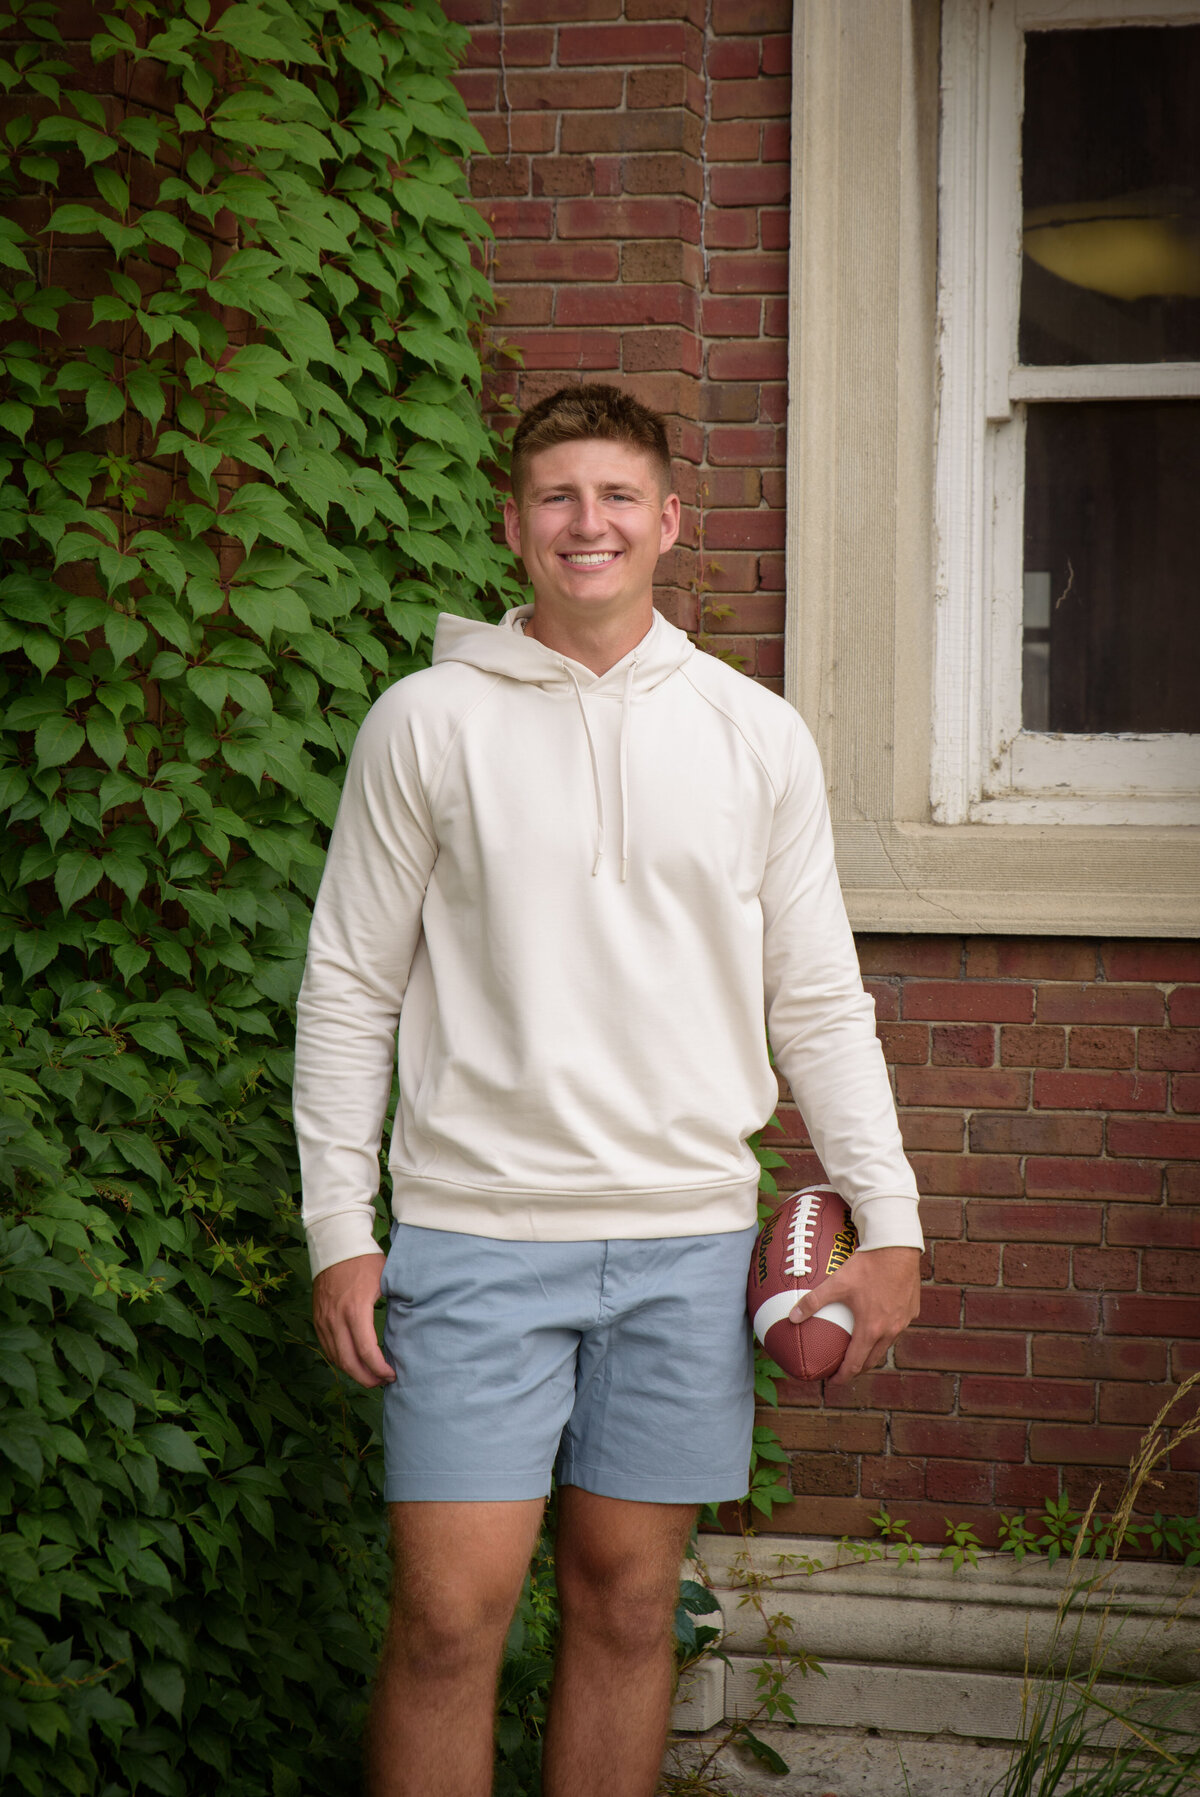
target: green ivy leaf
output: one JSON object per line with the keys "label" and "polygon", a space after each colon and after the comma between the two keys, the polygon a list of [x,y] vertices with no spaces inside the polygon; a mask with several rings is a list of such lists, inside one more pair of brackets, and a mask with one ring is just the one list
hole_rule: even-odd
{"label": "green ivy leaf", "polygon": [[35,753],[39,767],[50,767],[62,765],[72,760],[82,747],[85,739],[85,728],[67,716],[58,715],[50,718],[38,727],[35,736]]}
{"label": "green ivy leaf", "polygon": [[70,911],[75,903],[95,889],[104,873],[99,857],[72,850],[62,856],[55,871],[54,882],[56,892],[65,911]]}
{"label": "green ivy leaf", "polygon": [[153,1423],[140,1428],[136,1437],[137,1443],[162,1464],[178,1472],[205,1473],[205,1463],[198,1450],[195,1438],[178,1425]]}

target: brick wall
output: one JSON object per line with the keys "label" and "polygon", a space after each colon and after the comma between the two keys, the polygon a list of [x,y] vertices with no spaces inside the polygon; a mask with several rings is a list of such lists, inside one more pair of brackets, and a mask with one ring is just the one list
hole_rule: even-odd
{"label": "brick wall", "polygon": [[703,0],[513,0],[490,0],[448,0],[447,12],[471,28],[471,51],[458,84],[492,155],[471,162],[471,186],[497,237],[490,268],[500,305],[494,337],[521,351],[523,367],[503,366],[491,381],[492,396],[507,392],[522,406],[564,384],[596,379],[635,384],[638,394],[668,416],[685,510],[681,544],[663,565],[658,605],[672,621],[711,638],[747,672],[782,691],[784,603],[783,579],[789,157],[790,0],[710,0],[708,27]]}
{"label": "brick wall", "polygon": [[[1200,1363],[1200,1027],[1200,944],[863,936],[859,954],[895,1083],[904,1138],[920,1183],[927,1248],[921,1317],[894,1347],[894,1367],[866,1376],[840,1396],[785,1380],[775,1425],[791,1451],[793,1499],[772,1526],[819,1533],[865,1532],[881,1501],[910,1522],[917,1537],[941,1541],[945,1516],[972,1521],[982,1539],[994,1539],[998,1517],[1066,1491],[1081,1507],[1098,1483],[1111,1504],[1146,1425],[1177,1383]],[[1143,1508],[1196,1514],[1200,1439],[1179,1449]],[[785,1092],[777,1144],[798,1184],[821,1174],[798,1113]]]}
{"label": "brick wall", "polygon": [[[922,1317],[894,1348],[894,1363],[840,1397],[785,1382],[776,1425],[791,1453],[792,1499],[772,1527],[828,1534],[870,1531],[869,1517],[885,1499],[925,1539],[941,1540],[945,1515],[973,1521],[982,1539],[994,1539],[999,1513],[1030,1508],[1061,1489],[1084,1501],[1100,1478],[1107,1498],[1171,1383],[1200,1367],[1200,1200],[1200,950],[1194,945],[933,937],[860,938],[909,1150],[922,1188],[929,1246]],[[659,606],[774,690],[782,690],[789,0],[553,0],[505,0],[501,33],[499,0],[449,0],[449,11],[472,28],[472,51],[459,85],[492,154],[471,163],[471,186],[497,235],[490,268],[501,304],[494,337],[520,347],[524,367],[500,364],[490,389],[523,405],[562,384],[597,378],[629,383],[668,415],[686,509],[684,540],[665,566]],[[1200,1459],[1192,1442],[1147,1497],[1150,1509],[1194,1513]],[[798,1182],[819,1172],[798,1115],[784,1097],[780,1145]]]}

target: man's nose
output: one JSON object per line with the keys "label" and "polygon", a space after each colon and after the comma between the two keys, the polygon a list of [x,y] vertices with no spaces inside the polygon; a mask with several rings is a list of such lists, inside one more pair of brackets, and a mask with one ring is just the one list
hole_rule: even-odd
{"label": "man's nose", "polygon": [[584,494],[580,496],[573,523],[573,534],[581,537],[594,538],[604,533],[607,528],[607,523],[601,506],[596,496]]}

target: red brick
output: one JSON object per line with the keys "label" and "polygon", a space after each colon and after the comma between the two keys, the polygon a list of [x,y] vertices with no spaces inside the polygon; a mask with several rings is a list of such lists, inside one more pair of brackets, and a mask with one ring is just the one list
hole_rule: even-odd
{"label": "red brick", "polygon": [[1110,1027],[1074,1026],[1070,1033],[1068,1056],[1071,1066],[1094,1068],[1128,1068],[1134,1066],[1136,1037],[1133,1030]]}
{"label": "red brick", "polygon": [[540,332],[518,331],[506,332],[506,342],[522,352],[523,366],[528,369],[615,369],[621,366],[621,348],[619,339],[613,334],[599,331],[583,332],[554,329]]}
{"label": "red brick", "polygon": [[762,128],[762,161],[790,161],[791,146],[790,141],[790,121],[783,120],[778,122],[766,122]]}
{"label": "red brick", "polygon": [[864,986],[874,1003],[877,1020],[894,1021],[899,1016],[899,993],[894,983],[873,978],[868,976],[864,981]]}
{"label": "red brick", "polygon": [[935,1066],[987,1068],[992,1066],[995,1058],[995,1026],[988,1024],[935,1026],[931,1032],[932,1044],[931,1060]]}
{"label": "red brick", "polygon": [[797,1497],[807,1495],[854,1496],[858,1488],[858,1463],[856,1458],[828,1452],[814,1454],[791,1456],[789,1467],[789,1483],[792,1491]]}
{"label": "red brick", "polygon": [[1160,1341],[1106,1339],[1035,1334],[1032,1339],[1032,1364],[1035,1375],[1114,1380],[1126,1379],[1143,1381],[1165,1378],[1168,1348]]}
{"label": "red brick", "polygon": [[788,338],[791,326],[790,301],[786,296],[780,299],[764,299],[762,332],[764,336],[773,337]]}
{"label": "red brick", "polygon": [[703,184],[700,171],[694,159],[682,154],[661,153],[611,159],[613,174],[612,186],[604,190],[614,193],[625,191],[642,194],[685,195],[697,201],[702,197]]}
{"label": "red brick", "polygon": [[1110,980],[1143,980],[1159,982],[1200,981],[1200,943],[1193,940],[1119,941],[1104,945],[1103,957],[1106,974]]}
{"label": "red brick", "polygon": [[1192,1072],[1200,1070],[1200,1029],[1143,1029],[1138,1031],[1137,1043],[1138,1063],[1141,1068],[1186,1071]]}
{"label": "red brick", "polygon": [[696,70],[700,69],[701,51],[698,33],[682,21],[653,23],[643,21],[633,24],[563,24],[558,32],[558,62],[560,67],[589,65],[589,83],[596,65],[622,65],[655,62],[683,64]]}
{"label": "red brick", "polygon": [[1115,1156],[1154,1156],[1166,1159],[1195,1159],[1200,1156],[1200,1123],[1166,1120],[1114,1117],[1109,1119],[1107,1135],[1109,1153]]}
{"label": "red brick", "polygon": [[567,327],[598,324],[627,326],[677,324],[695,326],[695,295],[677,283],[645,285],[612,283],[596,286],[563,284],[557,295],[556,324]]}
{"label": "red brick", "polygon": [[1052,1330],[1089,1333],[1097,1327],[1099,1316],[1099,1299],[1081,1294],[1004,1291],[967,1291],[964,1300],[964,1318],[968,1329],[1018,1329],[1041,1333]]}
{"label": "red brick", "polygon": [[972,1197],[976,1196],[995,1197],[1018,1196],[1023,1190],[1019,1161],[1016,1157],[980,1157],[969,1155],[914,1153],[910,1156],[920,1190],[924,1193]]}
{"label": "red brick", "polygon": [[762,48],[762,72],[767,75],[790,73],[791,67],[791,56],[792,46],[790,33],[764,37]]}
{"label": "red brick", "polygon": [[558,119],[548,114],[487,115],[474,113],[472,120],[493,156],[520,153],[546,153],[555,147]]}
{"label": "red brick", "polygon": [[1200,1114],[1200,1075],[1178,1073],[1172,1076],[1172,1106],[1178,1112],[1188,1114]]}
{"label": "red brick", "polygon": [[535,288],[531,286],[520,286],[506,292],[502,297],[500,319],[501,328],[513,326],[547,325],[551,323],[553,292],[549,287]]}
{"label": "red brick", "polygon": [[1169,1002],[1169,1012],[1172,1025],[1182,1026],[1200,1024],[1200,987],[1177,988],[1171,995]]}
{"label": "red brick", "polygon": [[729,616],[725,618],[710,616],[706,617],[706,630],[716,633],[724,631],[763,632],[782,627],[783,600],[774,596],[744,595],[735,597],[729,608]]}
{"label": "red brick", "polygon": [[[574,112],[561,118],[561,150],[564,154],[594,152],[629,155],[638,152],[679,151],[697,158],[701,142],[701,121],[675,108],[665,110],[629,112]],[[589,83],[575,74],[569,78],[586,89]],[[552,149],[554,145],[553,139],[541,148]]]}
{"label": "red brick", "polygon": [[1042,985],[1038,990],[1038,1022],[1043,1023],[1128,1024],[1162,1024],[1164,1015],[1164,1002],[1161,992],[1146,987],[1097,984],[1089,985]]}
{"label": "red brick", "polygon": [[773,1532],[839,1538],[843,1535],[860,1538],[869,1537],[874,1533],[871,1516],[878,1508],[878,1503],[865,1498],[800,1496],[773,1509],[770,1526]]}
{"label": "red brick", "polygon": [[1033,1101],[1035,1106],[1062,1109],[1099,1110],[1161,1110],[1165,1108],[1167,1095],[1165,1075],[1134,1074],[1125,1072],[1039,1072],[1034,1076]]}
{"label": "red brick", "polygon": [[1011,938],[975,938],[968,941],[966,973],[968,978],[1020,978],[1040,980],[1093,980],[1096,976],[1096,950],[1091,944],[1069,941],[1015,937]]}
{"label": "red brick", "polygon": [[707,571],[712,591],[718,595],[752,593],[758,584],[758,564],[755,555],[725,552]]}
{"label": "red brick", "polygon": [[1200,1337],[1200,1306],[1191,1297],[1154,1295],[1119,1294],[1104,1298],[1104,1315],[1106,1332],[1117,1335],[1130,1334],[1146,1337]]}
{"label": "red brick", "polygon": [[1140,1438],[1138,1430],[1095,1424],[1083,1426],[1070,1424],[1033,1422],[1030,1427],[1029,1456],[1035,1462],[1058,1464],[1125,1466],[1137,1450]]}
{"label": "red brick", "polygon": [[[764,555],[759,557],[758,568],[759,585],[764,590],[783,592],[786,586],[786,579],[784,557],[779,555]],[[769,470],[763,470],[764,483],[769,477]]]}
{"label": "red brick", "polygon": [[1044,1116],[1007,1116],[976,1114],[970,1121],[970,1145],[972,1152],[1038,1155],[1084,1155],[1101,1152],[1104,1124],[1100,1118],[1066,1115]]}
{"label": "red brick", "polygon": [[1170,1165],[1164,1169],[1167,1187],[1167,1202],[1173,1204],[1200,1204],[1200,1165],[1190,1162]]}
{"label": "red brick", "polygon": [[946,1329],[910,1328],[897,1339],[892,1353],[899,1367],[953,1372],[978,1371],[1024,1374],[1026,1365],[1026,1347],[1023,1338],[1010,1334],[967,1333]]}
{"label": "red brick", "polygon": [[864,974],[871,973],[889,977],[912,975],[952,979],[959,974],[962,956],[961,938],[949,936],[908,936],[878,933],[862,933],[855,937],[860,967]]}
{"label": "red brick", "polygon": [[881,1409],[891,1413],[898,1410],[949,1413],[954,1406],[955,1380],[946,1373],[931,1371],[894,1370],[887,1368],[863,1374],[843,1386],[825,1386],[824,1401],[827,1407],[862,1406]]}
{"label": "red brick", "polygon": [[[618,108],[623,97],[625,77],[620,70],[592,70],[584,81],[574,69],[535,73],[509,72],[506,79],[507,100],[515,112]],[[469,110],[485,110],[483,106],[467,101]],[[497,103],[493,97],[487,109],[493,109]]]}
{"label": "red brick", "polygon": [[627,108],[650,110],[685,107],[702,117],[705,111],[705,85],[697,74],[679,65],[667,65],[631,70],[628,77],[627,94]]}
{"label": "red brick", "polygon": [[791,0],[714,0],[712,19],[714,32],[718,35],[759,35],[790,30],[791,20]]}
{"label": "red brick", "polygon": [[675,236],[695,243],[699,237],[698,214],[694,202],[679,198],[637,196],[617,200],[573,199],[558,202],[557,228],[560,239],[582,239]]}
{"label": "red brick", "polygon": [[760,240],[763,251],[787,251],[790,245],[790,211],[785,207],[779,208],[762,208],[759,212]]}
{"label": "red brick", "polygon": [[499,83],[497,74],[484,71],[469,71],[459,70],[450,76],[454,85],[468,111],[473,114],[491,111],[496,108],[499,92]]}
{"label": "red brick", "polygon": [[[756,673],[760,680],[769,676],[776,677],[781,681],[784,673],[784,648],[782,638],[769,639],[759,638],[757,645]],[[782,695],[782,685],[779,690]]]}
{"label": "red brick", "polygon": [[962,1236],[963,1205],[959,1199],[923,1196],[919,1203],[921,1225],[927,1240],[936,1239],[959,1240]]}
{"label": "red brick", "polygon": [[787,292],[788,283],[788,258],[781,254],[758,253],[751,255],[726,254],[714,255],[710,262],[710,286],[713,293],[722,294]]}
{"label": "red brick", "polygon": [[762,466],[766,461],[782,460],[784,446],[779,433],[771,427],[741,427],[717,427],[709,433],[708,447],[710,460],[719,465],[737,465]]}
{"label": "red brick", "polygon": [[[550,28],[531,28],[506,29],[503,39],[503,60],[506,68],[546,66],[551,62],[555,36]],[[501,63],[501,34],[498,28],[477,28],[470,33],[466,62],[468,67],[497,66]]]}
{"label": "red brick", "polygon": [[934,1455],[953,1459],[1024,1460],[1025,1423],[985,1422],[965,1419],[903,1415],[892,1419],[891,1442],[893,1451],[900,1454]]}
{"label": "red brick", "polygon": [[643,239],[626,241],[621,247],[621,280],[627,284],[643,284],[647,285],[680,282],[695,292],[700,286],[703,276],[703,257],[698,245],[668,240]]}
{"label": "red brick", "polygon": [[703,298],[701,313],[702,328],[706,336],[756,337],[760,327],[761,301],[757,298],[710,296]]}
{"label": "red brick", "polygon": [[510,24],[539,23],[546,22],[559,23],[565,20],[591,20],[617,18],[621,9],[620,0],[506,0],[505,11],[506,22]]}
{"label": "red brick", "polygon": [[1033,1017],[1033,989],[1030,985],[953,981],[912,981],[906,983],[903,992],[903,1014],[906,1019],[937,1021],[1031,1022]]}
{"label": "red brick", "polygon": [[782,1408],[771,1412],[767,1420],[775,1429],[783,1446],[788,1449],[855,1453],[860,1452],[881,1453],[886,1445],[887,1419],[881,1414],[874,1415],[860,1411],[830,1413],[793,1411]]}
{"label": "red brick", "polygon": [[[477,198],[503,195],[518,196],[527,194],[530,190],[530,159],[526,156],[514,156],[508,159],[496,158],[478,158],[471,164],[470,181],[472,195]],[[588,177],[585,171],[583,178],[586,182]],[[534,192],[542,192],[536,186]]]}
{"label": "red brick", "polygon": [[1143,1291],[1157,1293],[1200,1293],[1200,1257],[1180,1254],[1172,1250],[1147,1248],[1142,1255],[1141,1283]]}
{"label": "red brick", "polygon": [[968,1376],[960,1384],[960,1408],[964,1413],[1035,1418],[1063,1417],[1076,1421],[1091,1421],[1095,1412],[1095,1386],[1091,1383],[1060,1381],[1031,1378],[1021,1379]]}
{"label": "red brick", "polygon": [[1050,1198],[1087,1198],[1108,1195],[1157,1201],[1162,1193],[1162,1169],[1148,1162],[1118,1161],[1095,1159],[1031,1158],[1026,1162],[1025,1181],[1028,1196]]}
{"label": "red brick", "polygon": [[905,1111],[900,1114],[901,1132],[906,1149],[958,1153],[963,1149],[964,1124],[960,1117],[948,1111],[919,1112]]}
{"label": "red brick", "polygon": [[706,65],[708,76],[713,80],[746,79],[758,75],[760,63],[760,40],[753,38],[744,38],[716,44],[710,49]]}
{"label": "red brick", "polygon": [[787,418],[787,388],[785,383],[764,383],[760,388],[760,418],[785,425]]}
{"label": "red brick", "polygon": [[708,371],[713,380],[758,381],[787,378],[787,347],[782,341],[725,341],[713,346],[708,355]]}
{"label": "red brick", "polygon": [[1076,1247],[1072,1261],[1072,1279],[1077,1289],[1094,1290],[1135,1290],[1138,1282],[1138,1263],[1136,1253],[1131,1249]]}
{"label": "red brick", "polygon": [[737,120],[711,123],[707,132],[706,147],[709,159],[714,163],[729,162],[755,162],[759,160],[763,127],[756,121]]}
{"label": "red brick", "polygon": [[967,1233],[972,1240],[1031,1241],[1100,1243],[1104,1217],[1099,1207],[1072,1205],[1067,1207],[1029,1202],[994,1202],[975,1200],[967,1208]]}
{"label": "red brick", "polygon": [[704,28],[706,10],[705,0],[626,0],[624,11],[626,18],[635,20],[683,17],[688,19],[698,29]]}
{"label": "red brick", "polygon": [[962,1303],[961,1293],[954,1288],[937,1288],[926,1285],[921,1288],[920,1301],[920,1321],[929,1328],[955,1328],[959,1325]]}
{"label": "red brick", "polygon": [[998,1466],[995,1473],[994,1492],[995,1502],[1009,1510],[1042,1509],[1049,1498],[1058,1496],[1059,1481],[1057,1472],[1041,1467],[1011,1466]]}
{"label": "red brick", "polygon": [[988,1503],[992,1496],[992,1468],[990,1464],[962,1461],[929,1459],[926,1464],[925,1495],[929,1500],[958,1505],[964,1503]]}
{"label": "red brick", "polygon": [[946,1067],[913,1068],[904,1066],[897,1071],[897,1101],[903,1105],[951,1106],[961,1108],[985,1107],[1023,1109],[1028,1101],[1029,1075],[1021,1071]]}
{"label": "red brick", "polygon": [[927,1026],[920,1024],[904,1024],[893,1022],[880,1022],[877,1032],[887,1061],[893,1064],[921,1065],[927,1061],[929,1048],[929,1034]]}
{"label": "red brick", "polygon": [[1152,1422],[1172,1397],[1176,1388],[1168,1383],[1153,1384],[1139,1383],[1104,1384],[1100,1389],[1098,1420],[1103,1423],[1127,1424],[1144,1426]]}
{"label": "red brick", "polygon": [[1003,1282],[1006,1288],[1035,1288],[1043,1290],[1067,1287],[1070,1268],[1070,1252],[1066,1247],[1045,1245],[1009,1244],[1004,1248],[1004,1273]]}
{"label": "red brick", "polygon": [[711,517],[707,533],[707,543],[716,551],[726,548],[767,548],[782,547],[785,533],[785,519],[783,513],[762,509],[752,512],[722,512]]}
{"label": "red brick", "polygon": [[550,238],[553,224],[553,202],[542,199],[493,198],[480,201],[479,210],[496,232],[498,238],[510,241],[516,238]]}
{"label": "red brick", "polygon": [[860,1464],[860,1488],[863,1496],[883,1500],[892,1504],[924,1496],[924,1461],[917,1459],[870,1458],[864,1457]]}
{"label": "red brick", "polygon": [[730,119],[784,117],[790,113],[791,83],[788,78],[760,76],[754,79],[725,81],[713,87],[711,105],[713,119]]}
{"label": "red brick", "polygon": [[496,249],[496,280],[501,283],[533,281],[545,282],[616,281],[619,270],[619,252],[614,244],[569,245],[565,244],[512,244],[498,243]]}
{"label": "red brick", "polygon": [[938,1242],[934,1255],[935,1276],[940,1284],[993,1286],[997,1283],[1000,1261],[1000,1248],[990,1243]]}
{"label": "red brick", "polygon": [[1200,1249],[1200,1211],[1154,1209],[1110,1205],[1108,1209],[1106,1239],[1113,1244],[1127,1244],[1134,1247],[1153,1245],[1158,1248]]}
{"label": "red brick", "polygon": [[740,165],[710,167],[709,188],[711,202],[718,207],[743,207],[778,205],[787,201],[790,187],[790,169],[786,163],[755,164],[750,170]]}
{"label": "red brick", "polygon": [[700,346],[694,335],[678,327],[659,327],[652,329],[626,333],[623,338],[623,365],[626,373],[639,373],[650,370],[678,369],[691,374],[699,374]]}
{"label": "red brick", "polygon": [[1200,1341],[1195,1342],[1177,1342],[1170,1351],[1171,1359],[1171,1377],[1178,1382],[1182,1382],[1200,1369]]}

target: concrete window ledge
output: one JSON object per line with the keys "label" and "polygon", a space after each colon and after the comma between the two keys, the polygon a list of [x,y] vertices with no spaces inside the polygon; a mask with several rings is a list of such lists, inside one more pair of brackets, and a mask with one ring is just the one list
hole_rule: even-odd
{"label": "concrete window ledge", "polygon": [[[927,1549],[918,1564],[850,1563],[812,1575],[780,1573],[780,1556],[810,1556],[831,1568],[836,1547],[830,1540],[758,1537],[748,1544],[715,1536],[701,1537],[701,1557],[723,1613],[703,1621],[724,1626],[722,1646],[731,1663],[705,1662],[681,1682],[674,1727],[699,1732],[753,1712],[757,1702],[754,1669],[766,1653],[761,1618],[745,1597],[739,1561],[772,1580],[765,1608],[795,1620],[791,1640],[822,1660],[825,1676],[794,1677],[789,1687],[800,1721],[819,1730],[893,1731],[910,1736],[1009,1743],[1019,1735],[1026,1667],[1036,1671],[1049,1663],[1069,1568],[1032,1555],[1019,1565],[1009,1556],[984,1555],[978,1567],[955,1570]],[[1145,1677],[1177,1685],[1197,1681],[1200,1650],[1200,1571],[1130,1561],[1110,1569],[1086,1614],[1069,1617],[1059,1634],[1059,1664],[1074,1642],[1076,1668],[1085,1665],[1106,1607],[1106,1696],[1121,1697],[1120,1679]],[[1084,1563],[1089,1574],[1105,1570],[1093,1561]]]}

